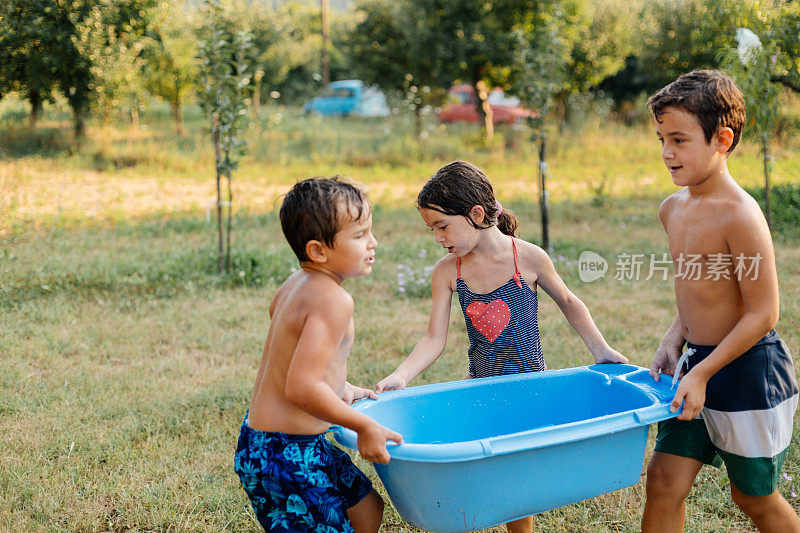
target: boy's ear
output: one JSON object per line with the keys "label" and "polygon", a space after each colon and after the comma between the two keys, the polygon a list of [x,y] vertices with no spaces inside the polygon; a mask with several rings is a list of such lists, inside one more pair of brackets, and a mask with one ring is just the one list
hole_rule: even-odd
{"label": "boy's ear", "polygon": [[733,143],[734,133],[730,127],[722,127],[718,129],[716,136],[717,142],[717,149],[723,152],[727,152]]}
{"label": "boy's ear", "polygon": [[317,263],[325,263],[327,260],[326,249],[324,245],[320,241],[316,240],[311,240],[306,243],[305,249],[306,255],[312,262]]}
{"label": "boy's ear", "polygon": [[485,211],[483,207],[479,205],[475,205],[470,209],[469,214],[470,218],[478,225],[482,225],[486,216]]}

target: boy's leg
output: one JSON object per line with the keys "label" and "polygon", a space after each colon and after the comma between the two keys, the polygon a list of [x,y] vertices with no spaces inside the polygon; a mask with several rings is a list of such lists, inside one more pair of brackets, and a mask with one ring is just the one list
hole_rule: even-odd
{"label": "boy's leg", "polygon": [[703,463],[694,459],[655,451],[648,465],[646,485],[646,501],[642,521],[642,533],[656,533],[679,532],[683,531],[685,516],[685,500]]}
{"label": "boy's leg", "polygon": [[382,521],[384,506],[384,502],[380,495],[373,488],[368,495],[355,505],[347,509],[347,515],[354,529],[355,533],[378,533]]}
{"label": "boy's leg", "polygon": [[731,492],[733,500],[742,511],[749,516],[758,530],[763,533],[800,533],[800,519],[793,508],[777,490],[766,496],[748,496],[731,484]]}
{"label": "boy's leg", "polygon": [[519,519],[506,523],[506,526],[508,533],[531,533],[533,524],[533,516],[523,518]]}

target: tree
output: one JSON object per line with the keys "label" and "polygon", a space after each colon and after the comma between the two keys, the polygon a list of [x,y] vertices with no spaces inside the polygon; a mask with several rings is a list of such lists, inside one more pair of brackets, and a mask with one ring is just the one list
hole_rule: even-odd
{"label": "tree", "polygon": [[567,83],[571,46],[561,35],[565,22],[551,13],[539,12],[537,18],[529,22],[527,28],[517,30],[517,59],[514,88],[521,101],[530,109],[536,110],[536,114],[529,120],[534,141],[538,141],[539,160],[539,196],[542,230],[542,246],[546,251],[549,247],[549,226],[546,181],[548,167],[546,159],[546,126],[557,95],[563,91]]}
{"label": "tree", "polygon": [[[245,31],[237,31],[233,21],[225,15],[217,1],[206,0],[203,17],[206,22],[201,29],[198,56],[200,63],[200,104],[210,123],[210,130],[215,156],[217,200],[218,254],[218,271],[222,273],[230,267],[230,255],[232,212],[232,189],[231,184],[232,172],[237,168],[239,156],[243,155],[247,143],[242,139],[241,118],[246,114],[245,99],[245,89],[250,81],[247,58],[250,53],[250,35]],[[227,229],[223,234],[223,207],[227,207]],[[223,202],[222,183],[223,176],[227,182],[227,196]]]}
{"label": "tree", "polygon": [[[284,91],[284,84],[293,72],[306,78],[305,82],[300,82],[299,85],[314,85],[311,75],[319,61],[317,37],[312,28],[316,25],[315,17],[317,13],[308,7],[302,8],[293,4],[284,4],[275,9],[267,9],[263,6],[248,9],[249,18],[241,24],[247,24],[252,35],[253,51],[252,63],[254,75],[253,96],[254,112],[258,113],[263,97],[276,90],[278,94]],[[307,77],[299,73],[308,71]]]}
{"label": "tree", "polygon": [[770,201],[771,142],[779,113],[778,97],[780,91],[778,85],[771,80],[775,77],[779,52],[773,47],[763,44],[757,35],[745,28],[738,28],[737,33],[738,47],[722,53],[721,62],[736,80],[744,95],[748,117],[746,131],[754,136],[761,149],[765,184],[765,213],[768,224],[771,228]]}
{"label": "tree", "polygon": [[138,0],[95,0],[86,16],[73,15],[75,26],[75,34],[72,39],[78,54],[88,60],[90,78],[88,82],[90,104],[100,112],[103,122],[113,110],[123,110],[128,114],[134,126],[138,127],[139,110],[144,100],[144,86],[142,82],[142,72],[145,62],[141,52],[145,45],[141,35],[146,25],[144,17],[144,3]]}
{"label": "tree", "polygon": [[74,83],[88,75],[72,42],[75,28],[70,15],[74,13],[86,13],[85,4],[77,1],[57,3],[47,0],[8,0],[0,4],[0,94],[13,90],[23,92],[31,102],[30,123],[35,125],[44,102],[50,99],[54,90],[59,87],[71,98],[70,103],[78,102],[82,95],[80,83]]}
{"label": "tree", "polygon": [[648,3],[644,15],[646,32],[637,55],[650,80],[650,91],[654,91],[673,81],[682,74],[697,69],[714,68],[719,65],[718,51],[735,47],[734,30],[738,27],[752,27],[752,11],[747,7],[748,2],[729,2],[722,0],[659,0]]}
{"label": "tree", "polygon": [[163,3],[153,10],[146,34],[142,55],[146,62],[144,66],[144,83],[147,91],[169,103],[177,134],[182,135],[184,131],[183,116],[183,101],[196,84],[198,73],[196,53],[198,44],[193,30],[195,25],[194,14],[183,5]]}
{"label": "tree", "polygon": [[760,12],[769,14],[767,24],[770,30],[764,34],[772,39],[772,46],[777,53],[771,76],[771,81],[779,83],[796,92],[800,92],[800,30],[800,3],[789,1],[776,1],[777,8]]}
{"label": "tree", "polygon": [[[245,6],[232,15],[240,26],[248,29],[252,36],[253,50],[251,58],[255,82],[252,88],[255,104],[271,94],[280,94],[283,100],[297,100],[307,98],[310,91],[321,86],[323,80],[320,49],[322,45],[321,36],[322,23],[318,3],[290,1],[269,7],[264,3],[254,3],[247,0],[236,0],[234,6]],[[349,58],[342,52],[342,43],[353,31],[354,18],[352,13],[333,10],[329,14],[330,33],[327,47],[331,80],[353,75],[348,63]]]}
{"label": "tree", "polygon": [[495,0],[491,2],[476,2],[472,0],[409,0],[410,11],[424,23],[424,34],[430,36],[423,44],[422,50],[441,71],[441,76],[456,79],[464,79],[474,87],[477,97],[475,106],[488,139],[493,135],[492,111],[487,101],[489,91],[488,83],[507,83],[513,57],[515,40],[513,32],[516,26],[528,16],[537,4],[512,0]]}
{"label": "tree", "polygon": [[414,113],[417,138],[421,133],[421,112],[425,106],[442,99],[442,91],[436,89],[449,82],[441,76],[441,69],[433,55],[427,53],[427,48],[435,39],[423,17],[416,16],[409,1],[372,0],[359,3],[357,7],[358,23],[345,42],[348,54],[358,77],[366,83],[379,86],[384,92],[402,99]]}
{"label": "tree", "polygon": [[133,83],[134,73],[123,74],[120,70],[111,75],[110,65],[115,64],[115,54],[106,48],[116,49],[122,43],[133,43],[122,36],[138,34],[144,24],[143,13],[151,0],[68,0],[57,2],[49,0],[7,0],[0,4],[2,18],[0,25],[0,54],[4,59],[0,68],[0,90],[12,89],[23,91],[31,101],[34,122],[42,104],[57,88],[63,93],[73,111],[74,130],[78,137],[85,133],[85,120],[95,96],[99,94],[98,87],[105,86],[101,81],[106,75],[127,77]]}

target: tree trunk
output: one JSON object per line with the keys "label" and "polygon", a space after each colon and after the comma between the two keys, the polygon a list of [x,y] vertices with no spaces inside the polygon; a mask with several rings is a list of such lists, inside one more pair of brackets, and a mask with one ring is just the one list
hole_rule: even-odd
{"label": "tree trunk", "polygon": [[73,129],[75,137],[82,138],[86,136],[86,128],[85,117],[81,109],[73,109]]}
{"label": "tree trunk", "polygon": [[321,12],[322,34],[322,39],[321,62],[322,68],[323,86],[326,88],[330,81],[328,45],[329,4],[329,0],[321,0]]}
{"label": "tree trunk", "polygon": [[255,75],[255,81],[252,102],[253,115],[257,118],[259,117],[261,104],[260,100],[261,90],[261,76]]}
{"label": "tree trunk", "polygon": [[184,131],[184,126],[182,114],[182,110],[180,98],[174,98],[171,102],[171,113],[174,119],[176,128],[176,133],[179,135],[183,135],[185,130]]}
{"label": "tree trunk", "polygon": [[216,174],[217,208],[218,251],[218,271],[221,275],[224,271],[224,249],[222,213],[221,180],[221,175],[220,171],[221,165],[220,135],[219,126],[219,117],[216,114],[212,119],[212,134],[214,145]]}
{"label": "tree trunk", "polygon": [[543,124],[539,137],[539,175],[540,179],[539,184],[542,231],[542,248],[547,252],[549,248],[549,225],[547,203],[546,176],[547,167],[546,158],[546,136]]}
{"label": "tree trunk", "polygon": [[36,126],[42,110],[43,104],[40,92],[38,90],[34,89],[28,93],[28,98],[30,102],[31,106],[31,111],[29,119],[29,125],[32,129]]}
{"label": "tree trunk", "polygon": [[475,103],[479,118],[479,122],[482,124],[487,140],[492,140],[494,131],[493,124],[493,114],[490,106],[488,102],[488,87],[480,78],[478,73],[474,73],[473,78],[473,87],[475,91],[476,99]]}
{"label": "tree trunk", "polygon": [[764,144],[762,147],[763,163],[764,167],[765,189],[765,216],[769,229],[772,231],[770,201],[770,176],[771,158],[768,144]]}
{"label": "tree trunk", "polygon": [[800,93],[800,83],[797,82],[791,79],[787,76],[772,76],[770,81],[780,83],[794,91]]}
{"label": "tree trunk", "polygon": [[131,124],[134,130],[140,130],[140,117],[138,103],[133,104],[131,107],[130,112]]}
{"label": "tree trunk", "polygon": [[226,269],[231,269],[231,238],[232,216],[232,199],[231,176],[230,170],[226,170],[226,174],[228,190],[228,210],[226,236]]}
{"label": "tree trunk", "polygon": [[415,133],[418,140],[421,138],[422,129],[421,108],[419,104],[415,104],[414,112],[415,118]]}

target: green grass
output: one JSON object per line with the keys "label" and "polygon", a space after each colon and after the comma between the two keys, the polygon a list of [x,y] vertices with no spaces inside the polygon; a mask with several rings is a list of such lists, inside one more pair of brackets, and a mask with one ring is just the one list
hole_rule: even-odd
{"label": "green grass", "polygon": [[[199,114],[190,109],[187,137],[176,137],[164,112],[156,107],[145,117],[146,131],[132,132],[119,125],[92,128],[80,147],[73,143],[62,108],[50,107],[39,130],[28,131],[18,103],[0,101],[0,451],[0,531],[259,531],[231,465],[240,421],[248,402],[268,325],[267,307],[276,288],[295,265],[273,210],[280,196],[298,177],[339,172],[366,183],[374,200],[378,258],[373,274],[345,284],[356,297],[357,339],[350,358],[350,380],[369,387],[396,368],[425,330],[430,303],[425,281],[398,293],[398,265],[404,265],[418,281],[440,253],[412,206],[418,187],[441,163],[460,157],[486,167],[503,205],[519,214],[522,238],[538,242],[540,232],[536,199],[536,153],[523,130],[504,129],[493,144],[480,143],[471,127],[442,128],[427,121],[428,138],[420,143],[411,137],[412,122],[399,116],[387,122],[319,120],[301,117],[295,110],[270,108],[251,130],[251,153],[234,176],[234,269],[229,275],[216,274],[214,223],[204,216],[213,193],[212,159]],[[612,277],[616,258],[623,253],[664,253],[668,248],[655,213],[660,199],[674,189],[658,158],[658,143],[647,127],[587,126],[583,131],[551,136],[551,237],[556,268],[574,292],[586,302],[605,337],[634,363],[646,366],[674,312],[674,294],[668,281],[620,281]],[[632,487],[536,516],[535,531],[596,532],[637,531],[644,502],[643,482]],[[698,479],[687,506],[687,532],[750,531],[748,519],[731,504],[726,471],[706,468]],[[790,216],[776,227],[775,237],[782,306],[780,331],[800,364],[800,243]],[[540,326],[545,354],[552,369],[590,363],[591,357],[551,300],[541,293]],[[467,340],[460,311],[454,304],[448,345],[443,357],[413,383],[419,384],[458,379],[465,374]],[[777,149],[773,182],[785,189],[775,213],[791,212],[800,161],[792,144]],[[731,161],[732,172],[748,187],[760,186],[758,151],[746,143]],[[602,280],[585,284],[578,278],[577,259],[582,250],[593,250],[609,260],[610,271]],[[800,490],[799,431],[796,427],[785,470],[795,481],[782,480],[779,489],[797,509],[800,501],[790,493]],[[388,505],[383,531],[412,531]],[[355,460],[377,482],[372,466]]]}

